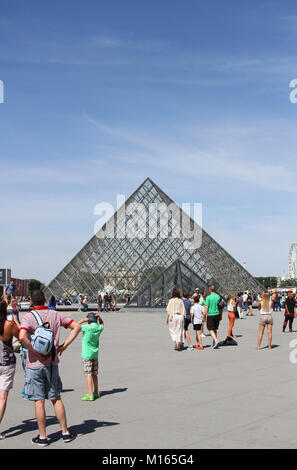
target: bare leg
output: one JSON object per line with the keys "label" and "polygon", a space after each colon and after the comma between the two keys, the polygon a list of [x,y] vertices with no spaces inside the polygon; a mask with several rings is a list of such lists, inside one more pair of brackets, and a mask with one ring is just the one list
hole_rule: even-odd
{"label": "bare leg", "polygon": [[90,375],[86,376],[86,379],[88,391],[89,396],[92,396],[93,394],[92,384],[93,385],[92,377],[93,376]]}
{"label": "bare leg", "polygon": [[8,393],[9,393],[8,391],[0,390],[0,422],[1,424],[6,408]]}
{"label": "bare leg", "polygon": [[235,321],[235,314],[231,312],[228,312],[229,324],[228,335],[229,337],[233,337],[233,328]]}
{"label": "bare leg", "polygon": [[199,346],[202,347],[202,342],[201,335],[199,330],[197,330],[196,333],[196,340],[198,344],[199,342]]}
{"label": "bare leg", "polygon": [[185,331],[185,336],[187,340],[189,346],[192,346],[190,336],[188,332],[189,331]]}
{"label": "bare leg", "polygon": [[257,348],[259,351],[261,344],[262,340],[265,327],[265,325],[260,325],[259,336],[258,340],[258,344]]}
{"label": "bare leg", "polygon": [[215,343],[217,340],[217,330],[210,330],[210,333],[213,340]]}
{"label": "bare leg", "polygon": [[272,325],[268,324],[267,326],[268,334],[268,345],[269,349],[272,349],[271,345],[272,341]]}
{"label": "bare leg", "polygon": [[43,400],[36,400],[35,403],[35,413],[39,431],[40,438],[46,438],[46,422],[45,405],[45,401]]}
{"label": "bare leg", "polygon": [[63,434],[65,434],[68,432],[67,425],[66,415],[64,405],[61,399],[55,399],[57,400],[52,400],[52,402],[57,420],[58,420]]}
{"label": "bare leg", "polygon": [[94,389],[94,393],[98,394],[98,377],[99,376],[95,375],[91,378],[93,378]]}

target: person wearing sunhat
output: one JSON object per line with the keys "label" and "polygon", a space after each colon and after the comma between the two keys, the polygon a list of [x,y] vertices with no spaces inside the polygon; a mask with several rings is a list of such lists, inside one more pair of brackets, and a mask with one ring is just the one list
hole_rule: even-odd
{"label": "person wearing sunhat", "polygon": [[99,343],[99,338],[104,328],[104,321],[98,313],[90,312],[87,316],[78,322],[80,324],[87,323],[82,326],[81,330],[83,334],[82,341],[82,357],[84,374],[86,379],[88,393],[80,399],[83,401],[93,401],[97,398],[101,398],[98,387],[98,365]]}

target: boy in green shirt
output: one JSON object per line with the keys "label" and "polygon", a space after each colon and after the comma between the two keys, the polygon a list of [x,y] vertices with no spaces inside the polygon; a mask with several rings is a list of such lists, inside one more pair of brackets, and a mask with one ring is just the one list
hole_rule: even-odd
{"label": "boy in green shirt", "polygon": [[[100,315],[90,312],[87,316],[78,322],[80,324],[87,322],[87,324],[82,326],[83,337],[82,338],[82,355],[84,374],[86,378],[88,393],[80,400],[87,401],[93,401],[100,396],[98,389],[98,363],[99,341],[99,337],[104,328],[104,323]],[[93,385],[94,387],[94,393],[93,390]]]}

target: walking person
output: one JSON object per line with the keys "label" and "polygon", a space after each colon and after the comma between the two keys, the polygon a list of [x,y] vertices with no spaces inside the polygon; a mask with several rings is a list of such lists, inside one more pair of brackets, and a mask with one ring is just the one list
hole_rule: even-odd
{"label": "walking person", "polygon": [[12,320],[14,315],[16,317],[19,323],[19,310],[17,301],[16,297],[15,299],[12,294],[5,294],[4,297],[4,301],[6,301],[7,307],[7,320]]}
{"label": "walking person", "polygon": [[258,351],[260,348],[264,331],[267,325],[268,339],[268,349],[273,349],[271,344],[272,340],[272,332],[273,320],[272,316],[273,308],[273,302],[270,298],[269,292],[264,292],[261,300],[259,300],[260,322],[259,329],[259,333],[257,349]]}
{"label": "walking person", "polygon": [[184,336],[185,338],[184,329],[184,320],[186,315],[186,311],[178,289],[174,289],[172,293],[172,297],[169,301],[167,307],[166,323],[169,327],[170,335],[175,345],[174,349],[178,351],[182,350],[181,346],[184,342]]}
{"label": "walking person", "polygon": [[201,336],[200,332],[201,332],[203,317],[204,308],[199,302],[200,298],[199,300],[200,295],[194,297],[194,304],[191,308],[191,317],[193,324],[194,331],[196,332],[196,343],[193,347],[200,350],[203,350],[203,348]]}
{"label": "walking person", "polygon": [[83,298],[82,303],[83,308],[83,312],[86,312],[88,309],[87,298],[86,294]]}
{"label": "walking person", "polygon": [[217,339],[217,333],[219,325],[221,318],[221,313],[219,309],[219,304],[221,299],[219,295],[215,291],[214,284],[210,288],[210,294],[206,298],[204,312],[203,317],[207,319],[207,327],[210,332],[211,336],[213,340],[213,346],[212,344],[213,349],[218,348],[219,342]]}
{"label": "walking person", "polygon": [[[45,304],[46,300],[44,294],[41,290],[36,290],[32,292],[31,298],[34,310],[25,314],[22,320],[20,330],[20,340],[27,350],[25,384],[25,392],[29,399],[35,403],[35,413],[39,431],[39,435],[32,439],[32,443],[43,447],[48,445],[49,443],[46,433],[46,422],[45,399],[51,400],[54,410],[56,416],[61,428],[63,441],[66,443],[72,441],[76,436],[68,430],[65,410],[63,402],[60,395],[62,390],[62,384],[58,369],[59,356],[64,352],[77,336],[81,330],[81,326],[70,318],[55,310],[51,310]],[[38,316],[43,323],[48,323],[50,329],[53,333],[53,353],[46,356],[40,354],[33,349],[30,338],[38,326]],[[59,345],[60,331],[62,326],[71,330],[69,335],[63,344]]]}
{"label": "walking person", "polygon": [[[207,296],[207,292],[205,290],[200,297],[199,302],[199,303],[204,309],[205,304],[205,300]],[[202,323],[201,327],[201,331],[200,336],[203,338],[207,336],[204,333],[204,328],[206,324],[205,320],[203,320]]]}
{"label": "walking person", "polygon": [[81,312],[82,306],[82,296],[80,293],[77,297],[78,307],[78,312]]}
{"label": "walking person", "polygon": [[104,311],[107,312],[108,312],[110,308],[109,295],[110,294],[106,293],[103,298],[104,300]]}
{"label": "walking person", "polygon": [[8,283],[4,289],[4,296],[7,295],[15,296],[15,294],[16,288],[15,283],[13,279],[9,284]]}
{"label": "walking person", "polygon": [[236,315],[235,316],[236,308],[236,301],[235,296],[232,292],[229,297],[228,299],[227,306],[228,315],[229,323],[228,333],[227,336],[233,338],[231,339],[235,339],[236,337],[233,333],[233,329],[235,321]]}
{"label": "walking person", "polygon": [[48,304],[49,308],[52,310],[56,310],[57,300],[56,302],[55,296],[52,296]]}
{"label": "walking person", "polygon": [[246,290],[242,296],[243,304],[243,306],[244,312],[247,313],[248,307],[248,301],[247,303],[248,294]]}
{"label": "walking person", "polygon": [[276,296],[276,311],[277,311],[281,312],[281,296],[279,292],[278,292]]}
{"label": "walking person", "polygon": [[284,333],[288,322],[289,324],[289,331],[292,332],[293,320],[294,320],[296,304],[296,300],[294,294],[290,292],[288,297],[285,302],[285,310],[284,315],[285,317],[283,325],[283,333]]}
{"label": "walking person", "polygon": [[247,316],[254,316],[253,312],[253,308],[252,303],[253,305],[253,299],[251,293],[248,293],[247,300],[248,307],[248,311]]}
{"label": "walking person", "polygon": [[[19,324],[16,316],[13,316],[12,320],[7,320],[7,304],[4,300],[0,302],[0,424],[2,421],[6,408],[9,391],[12,389],[16,366],[16,357],[13,351],[13,337],[18,338],[19,336]],[[0,433],[0,440],[6,438],[4,434]]]}
{"label": "walking person", "polygon": [[193,350],[193,346],[191,342],[191,340],[188,329],[192,322],[191,315],[191,300],[187,297],[189,297],[188,291],[184,291],[182,296],[182,300],[184,304],[186,315],[184,321],[184,325],[185,337],[188,343],[187,350]]}
{"label": "walking person", "polygon": [[111,311],[116,312],[117,310],[116,305],[117,301],[116,296],[115,294],[111,296]]}
{"label": "walking person", "polygon": [[91,311],[87,316],[78,322],[79,324],[88,323],[82,326],[81,330],[83,334],[82,341],[82,356],[84,373],[86,380],[88,393],[80,399],[83,401],[93,401],[97,398],[101,398],[98,387],[98,364],[99,342],[99,338],[104,328],[104,324],[103,320],[99,314],[96,315]]}
{"label": "walking person", "polygon": [[236,309],[239,319],[243,319],[244,317],[242,310],[243,302],[243,298],[242,293],[238,293],[236,301]]}
{"label": "walking person", "polygon": [[99,294],[98,297],[97,301],[98,305],[98,312],[102,312],[102,307],[103,299],[101,294]]}

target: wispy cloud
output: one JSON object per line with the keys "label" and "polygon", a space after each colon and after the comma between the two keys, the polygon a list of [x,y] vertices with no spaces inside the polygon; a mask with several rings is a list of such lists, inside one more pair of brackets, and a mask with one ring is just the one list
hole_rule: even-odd
{"label": "wispy cloud", "polygon": [[[252,128],[234,127],[208,129],[208,139],[206,138],[203,128],[189,139],[189,144],[182,146],[173,139],[166,141],[156,138],[143,132],[131,131],[106,125],[91,117],[87,117],[88,121],[97,128],[99,132],[122,141],[122,147],[113,150],[113,156],[132,164],[139,162],[139,157],[143,161],[147,160],[151,166],[173,173],[187,175],[190,167],[192,174],[205,178],[209,177],[232,182],[242,182],[262,190],[278,191],[282,192],[297,193],[296,180],[297,176],[296,171],[279,161],[273,164],[273,158],[266,162],[261,158],[262,146],[260,145],[257,155],[257,144],[254,149],[254,156],[245,151],[246,139],[260,138],[264,139],[267,145],[267,136],[270,136],[270,145],[273,146],[274,127],[268,131],[267,127],[262,130],[256,126]],[[200,134],[205,136],[200,138]]]}

